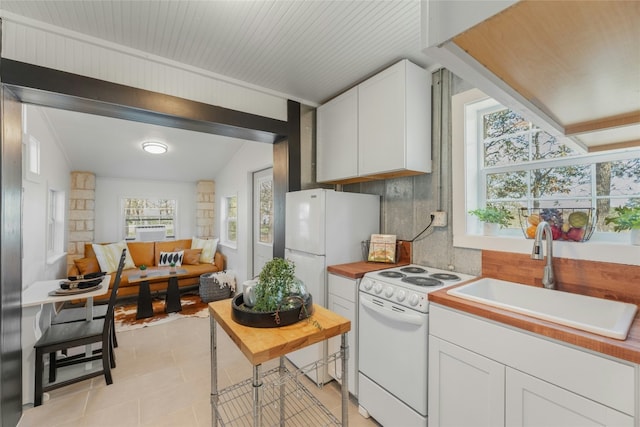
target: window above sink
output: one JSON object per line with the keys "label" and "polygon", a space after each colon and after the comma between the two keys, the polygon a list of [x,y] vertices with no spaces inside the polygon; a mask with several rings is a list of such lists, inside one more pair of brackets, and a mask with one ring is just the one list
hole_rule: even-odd
{"label": "window above sink", "polygon": [[[592,239],[587,243],[553,242],[562,257],[632,264],[637,264],[640,257],[640,247],[630,246],[628,232],[616,233],[603,220],[617,206],[640,203],[640,147],[594,153],[587,153],[568,139],[553,137],[517,113],[508,109],[479,90],[475,89],[452,96],[453,212],[454,246],[525,253],[531,251],[532,241],[525,239],[519,218],[519,208],[580,208],[597,210],[599,218]],[[500,231],[498,237],[484,237],[481,232],[481,225],[476,218],[467,214],[470,210],[483,207],[488,204],[505,207],[511,210],[514,218],[508,226]]]}

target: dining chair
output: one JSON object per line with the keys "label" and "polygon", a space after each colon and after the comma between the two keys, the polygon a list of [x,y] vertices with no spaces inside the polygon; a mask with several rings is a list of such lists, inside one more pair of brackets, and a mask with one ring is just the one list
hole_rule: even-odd
{"label": "dining chair", "polygon": [[[83,307],[75,307],[63,308],[56,314],[51,323],[52,325],[76,322],[86,321],[87,312],[86,307],[82,306]],[[94,305],[92,309],[93,311],[92,317],[94,320],[99,319],[105,319],[108,309],[108,304],[101,304],[99,305]],[[118,347],[115,329],[115,315],[112,319],[111,329],[113,346]]]}
{"label": "dining chair", "polygon": [[[125,263],[126,249],[124,249],[120,259],[105,318],[52,325],[47,329],[34,345],[36,351],[35,358],[35,379],[34,406],[42,405],[43,392],[55,389],[94,377],[104,375],[107,386],[113,383],[111,369],[115,367],[115,363],[112,336],[114,308],[123,268]],[[101,369],[89,370],[78,376],[56,382],[57,369],[66,366],[89,362],[102,359]],[[56,352],[89,345],[101,343],[101,348],[93,351],[88,354],[80,354],[57,360]],[[44,367],[44,358],[45,354],[49,354],[49,381],[47,386],[43,385]]]}

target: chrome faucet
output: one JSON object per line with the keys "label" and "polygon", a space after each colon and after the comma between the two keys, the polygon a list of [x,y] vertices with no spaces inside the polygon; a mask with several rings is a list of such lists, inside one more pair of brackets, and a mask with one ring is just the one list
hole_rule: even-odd
{"label": "chrome faucet", "polygon": [[535,260],[543,260],[544,257],[541,246],[542,235],[544,234],[546,241],[546,264],[544,268],[542,282],[543,286],[548,289],[555,289],[555,282],[552,263],[553,256],[552,245],[553,239],[550,225],[546,221],[542,221],[537,225],[531,258]]}

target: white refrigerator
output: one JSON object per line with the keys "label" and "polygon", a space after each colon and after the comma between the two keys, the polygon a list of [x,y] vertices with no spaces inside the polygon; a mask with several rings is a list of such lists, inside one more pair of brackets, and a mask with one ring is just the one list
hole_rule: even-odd
{"label": "white refrigerator", "polygon": [[[327,266],[362,260],[361,241],[370,239],[371,234],[379,233],[380,221],[380,197],[375,195],[341,192],[324,189],[314,189],[286,193],[285,259],[291,260],[294,264],[296,277],[302,280],[316,304],[326,307],[328,298],[327,277]],[[299,368],[319,360],[324,360],[327,355],[326,341],[291,353],[287,357]],[[307,374],[313,381],[323,384],[331,380],[325,365],[320,369],[311,371]]]}

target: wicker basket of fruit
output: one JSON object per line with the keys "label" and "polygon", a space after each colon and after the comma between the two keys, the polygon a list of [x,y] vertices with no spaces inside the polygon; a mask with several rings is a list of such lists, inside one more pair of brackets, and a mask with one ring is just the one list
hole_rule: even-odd
{"label": "wicker basket of fruit", "polygon": [[552,232],[553,240],[560,240],[576,242],[583,242],[589,240],[594,230],[596,222],[596,216],[595,209],[591,208],[521,208],[519,212],[520,223],[524,234],[527,239],[534,239],[537,226],[541,221],[546,221],[550,225]]}

